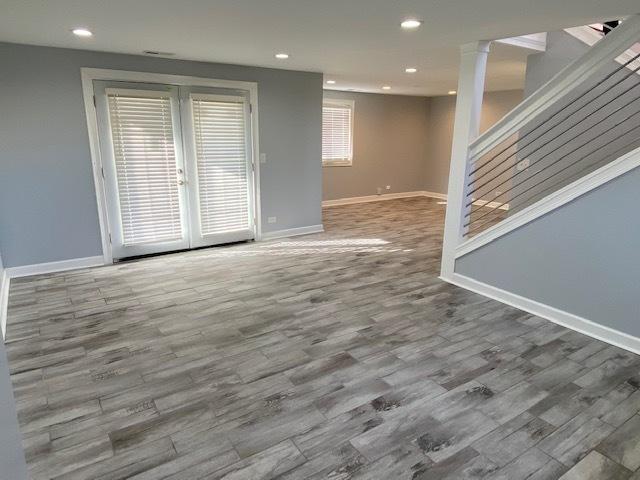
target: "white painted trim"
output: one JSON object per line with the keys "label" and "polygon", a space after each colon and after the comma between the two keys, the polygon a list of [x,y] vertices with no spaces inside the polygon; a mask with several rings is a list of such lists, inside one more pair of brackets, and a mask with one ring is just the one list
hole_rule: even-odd
{"label": "white painted trim", "polygon": [[283,230],[268,232],[264,232],[262,236],[263,241],[276,239],[310,234],[323,232],[324,228],[322,224],[318,225],[314,225]]}
{"label": "white painted trim", "polygon": [[423,196],[444,200],[446,201],[447,199],[447,194],[429,191],[422,191]]}
{"label": "white painted trim", "polygon": [[349,147],[349,157],[346,159],[328,159],[322,158],[322,167],[349,167],[353,166],[354,129],[355,119],[355,100],[349,99],[340,99],[323,97],[323,113],[325,105],[343,107],[350,109],[351,115]]}
{"label": "white painted trim", "polygon": [[637,148],[614,161],[590,173],[557,191],[552,193],[534,204],[516,213],[459,245],[456,249],[455,257],[459,258],[536,219],[558,208],[600,186],[640,166],[640,148]]}
{"label": "white painted trim", "polygon": [[475,200],[473,201],[473,205],[484,207],[485,206],[491,208],[508,211],[509,209],[509,204],[506,204],[502,202],[496,201],[490,201],[484,200],[478,199],[480,200]]}
{"label": "white painted trim", "polygon": [[479,281],[460,274],[455,273],[448,278],[440,277],[442,280],[527,312],[546,319],[554,323],[640,355],[640,338],[616,330],[599,324],[587,319],[539,302]]}
{"label": "white painted trim", "polygon": [[246,90],[257,89],[257,83],[243,81],[215,79],[203,77],[168,74],[149,72],[142,72],[123,70],[90,68],[82,67],[81,70],[83,77],[92,80],[135,82],[168,84],[172,85],[226,88]]}
{"label": "white painted trim", "polygon": [[541,33],[524,35],[520,36],[500,39],[495,40],[495,42],[520,47],[539,52],[546,51],[546,41],[547,35],[546,31]]}
{"label": "white painted trim", "polygon": [[259,143],[258,84],[254,82],[249,82],[230,80],[222,80],[190,76],[144,72],[89,68],[82,67],[81,73],[85,110],[89,137],[94,179],[103,252],[103,264],[113,263],[111,244],[109,240],[109,231],[105,188],[102,173],[102,161],[100,155],[97,113],[94,103],[94,80],[154,83],[184,86],[224,88],[241,89],[249,92],[249,99],[251,106],[251,116],[254,181],[255,240],[260,240],[262,236],[260,180]]}
{"label": "white painted trim", "polygon": [[412,192],[405,192],[355,197],[349,197],[331,200],[322,201],[322,207],[330,207],[335,206],[374,202],[403,198],[418,197],[428,197],[437,198],[445,200],[447,198],[446,194],[424,191],[416,191]]}
{"label": "white painted trim", "polygon": [[603,36],[601,35],[592,28],[588,26],[579,26],[577,27],[565,28],[564,31],[577,39],[590,46],[594,45],[597,41],[601,40]]}
{"label": "white painted trim", "polygon": [[603,39],[597,43],[584,55],[568,65],[535,92],[518,105],[484,133],[469,145],[469,159],[476,159],[481,157],[505,139],[517,132],[532,118],[544,111],[566,95],[591,78],[591,73],[605,65],[623,52],[636,41],[640,30],[640,15],[632,15]]}
{"label": "white painted trim", "polygon": [[[415,191],[413,192],[405,192],[386,194],[357,197],[349,197],[331,200],[326,200],[322,202],[322,207],[331,207],[336,206],[383,201],[402,198],[421,197],[426,197],[440,199],[446,201],[448,195],[440,193],[428,191]],[[501,202],[482,200],[476,200],[472,203],[477,206],[486,206],[492,208],[498,208],[502,210],[509,210],[509,204],[504,204]]]}
{"label": "white painted trim", "polygon": [[[564,29],[564,31],[589,46],[593,45],[603,38],[604,36],[589,26],[578,26],[580,27],[575,27]],[[628,49],[615,59],[619,64],[625,64],[634,58],[638,54],[631,49]],[[640,64],[640,61],[635,61],[626,66],[627,68],[633,70],[637,69]],[[638,73],[636,74],[640,75],[640,71],[635,73]]]}
{"label": "white painted trim", "polygon": [[468,182],[470,165],[469,160],[469,144],[478,137],[485,82],[488,54],[491,42],[479,41],[460,46],[461,54],[451,152],[451,157],[447,190],[448,198],[444,227],[441,266],[441,274],[446,275],[453,274],[455,261],[455,250],[464,240],[464,236],[468,228],[463,222],[471,209],[471,205],[466,205],[465,199],[471,197],[470,188]]}
{"label": "white painted trim", "polygon": [[0,328],[3,340],[5,338],[6,332],[6,328],[8,309],[8,298],[9,294],[10,280],[7,270],[4,268],[0,274]]}
{"label": "white painted trim", "polygon": [[86,119],[89,138],[90,152],[91,157],[94,183],[98,211],[98,215],[104,264],[111,264],[113,261],[108,223],[106,197],[106,193],[104,187],[104,179],[102,176],[102,162],[100,153],[97,114],[94,101],[93,75],[88,71],[91,69],[81,69],[81,76]]}
{"label": "white painted trim", "polygon": [[95,256],[89,257],[72,259],[52,262],[5,268],[6,273],[9,278],[14,278],[51,273],[59,272],[76,269],[100,266],[104,265],[104,260],[103,256]]}

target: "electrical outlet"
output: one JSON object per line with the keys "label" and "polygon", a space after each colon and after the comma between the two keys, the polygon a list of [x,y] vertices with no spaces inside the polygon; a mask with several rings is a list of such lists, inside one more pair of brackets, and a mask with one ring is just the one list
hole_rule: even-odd
{"label": "electrical outlet", "polygon": [[517,163],[516,168],[518,171],[522,171],[529,167],[530,165],[530,161],[527,157],[527,159],[524,159]]}
{"label": "electrical outlet", "polygon": [[276,223],[277,221],[277,217],[273,216],[267,218],[267,223],[272,224]]}
{"label": "electrical outlet", "polygon": [[388,184],[386,187],[386,190],[390,190],[391,188],[390,184],[389,186]]}
{"label": "electrical outlet", "polygon": [[267,160],[266,153],[260,153],[259,158],[259,160],[261,164],[265,164]]}

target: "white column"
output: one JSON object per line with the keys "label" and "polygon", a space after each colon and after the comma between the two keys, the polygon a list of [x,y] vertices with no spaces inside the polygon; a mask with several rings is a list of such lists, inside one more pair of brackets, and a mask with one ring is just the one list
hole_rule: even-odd
{"label": "white column", "polygon": [[454,272],[455,256],[455,250],[462,241],[464,236],[464,221],[466,190],[466,182],[468,163],[468,149],[470,142],[478,136],[481,110],[484,88],[486,65],[490,42],[485,40],[462,45],[456,106],[451,159],[447,196],[447,205],[442,256],[441,277],[445,280],[449,279]]}

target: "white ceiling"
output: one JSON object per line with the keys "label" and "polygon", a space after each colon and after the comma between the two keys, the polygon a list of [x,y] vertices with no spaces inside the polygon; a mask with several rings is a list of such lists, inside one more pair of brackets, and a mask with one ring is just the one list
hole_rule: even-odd
{"label": "white ceiling", "polygon": [[[323,72],[326,77],[338,81],[334,88],[381,92],[383,83],[393,86],[389,93],[404,94],[439,95],[455,88],[457,81],[458,45],[478,39],[495,39],[586,24],[606,19],[618,18],[640,11],[639,0],[187,0],[0,0],[0,41],[139,54],[144,50],[173,52],[177,58]],[[521,88],[527,51],[508,45],[494,44],[488,69],[488,90]],[[400,30],[399,23],[408,16],[425,20],[422,28],[411,32]],[[87,39],[75,37],[69,30],[80,25],[94,31],[94,37]],[[276,60],[273,55],[281,50],[292,55],[288,60]],[[417,74],[405,74],[404,69],[411,66],[419,69]]]}

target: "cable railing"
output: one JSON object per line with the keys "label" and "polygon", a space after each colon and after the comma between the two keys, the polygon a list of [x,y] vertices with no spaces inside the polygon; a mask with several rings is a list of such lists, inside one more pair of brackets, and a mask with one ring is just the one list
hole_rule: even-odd
{"label": "cable railing", "polygon": [[[472,143],[469,150],[461,224],[463,238],[470,238],[625,154],[640,147],[640,44],[640,28],[635,28],[638,19],[634,19],[635,34],[628,27],[618,35],[617,28],[602,38],[596,54],[588,53],[562,72],[570,81],[563,83],[562,75],[554,78],[536,94],[542,106],[535,109],[533,100],[523,106],[533,113],[527,117],[517,109],[512,112],[518,127],[513,129],[506,118],[495,129]],[[620,64],[619,55],[626,53],[625,61]],[[592,57],[600,55],[596,62]]]}

